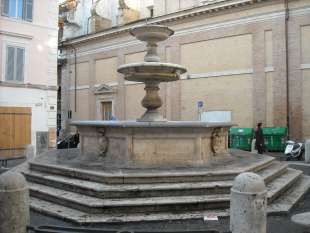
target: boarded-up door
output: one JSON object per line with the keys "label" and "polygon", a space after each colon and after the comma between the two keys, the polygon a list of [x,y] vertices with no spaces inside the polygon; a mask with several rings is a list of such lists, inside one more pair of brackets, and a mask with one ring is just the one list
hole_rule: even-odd
{"label": "boarded-up door", "polygon": [[23,107],[0,107],[0,157],[8,157],[22,155],[27,145],[31,143],[31,108]]}

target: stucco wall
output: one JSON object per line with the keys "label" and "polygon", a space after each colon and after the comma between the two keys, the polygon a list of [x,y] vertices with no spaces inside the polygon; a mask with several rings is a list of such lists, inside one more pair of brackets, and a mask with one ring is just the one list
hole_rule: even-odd
{"label": "stucco wall", "polygon": [[273,34],[272,35],[272,30],[266,30],[264,34],[264,39],[265,47],[264,45],[265,57],[265,67],[272,67],[273,65],[273,42],[272,38]]}
{"label": "stucco wall", "polygon": [[[58,5],[57,1],[42,0],[38,1],[34,1],[33,8],[33,21],[29,22],[0,15],[0,82],[1,94],[0,99],[0,105],[7,106],[32,107],[33,114],[32,129],[32,144],[36,144],[35,135],[36,131],[49,131],[51,137],[50,146],[55,146],[57,99],[57,57],[58,35]],[[24,81],[18,85],[15,83],[7,83],[5,77],[6,45],[18,46],[25,48]],[[38,111],[39,106],[33,106],[44,100],[43,105]]]}
{"label": "stucco wall", "polygon": [[301,27],[301,44],[302,48],[301,53],[301,60],[302,64],[310,64],[310,42],[309,44],[310,36],[310,24]]}
{"label": "stucco wall", "polygon": [[[232,112],[232,118],[233,122],[243,127],[250,127],[253,125],[252,108],[253,110],[252,98],[253,86],[251,74],[245,75],[237,75],[240,73],[252,73],[252,34],[233,36],[185,44],[181,45],[180,51],[181,55],[181,64],[187,68],[189,75],[194,74],[195,76],[199,75],[198,79],[182,80],[181,97],[181,120],[198,120],[198,114],[197,101],[203,101],[205,106],[203,111],[219,110]],[[217,76],[215,77],[207,77],[209,76]]]}
{"label": "stucco wall", "polygon": [[116,57],[110,57],[112,58],[99,59],[95,61],[95,76],[96,84],[103,84],[116,83],[118,78],[117,70],[118,64],[118,58]]}
{"label": "stucco wall", "polygon": [[[126,92],[125,103],[126,108],[125,106],[126,119],[133,120],[137,119],[138,118],[142,115],[145,110],[141,105],[141,101],[145,94],[144,88],[144,84],[132,84],[135,82],[125,81],[126,85],[125,92]],[[145,52],[139,52],[135,53],[130,53],[125,55],[125,64],[131,63],[142,62],[144,61]]]}
{"label": "stucco wall", "polygon": [[273,111],[274,107],[273,102],[273,91],[274,93],[273,84],[273,73],[271,72],[267,72],[269,73],[266,73],[266,110],[266,126],[268,127],[272,127],[274,126],[273,121]]}
{"label": "stucco wall", "polygon": [[[26,60],[27,68],[25,71],[25,83],[48,85],[56,85],[57,79],[57,34],[58,36],[57,27],[57,3],[49,4],[48,0],[34,2],[33,15],[33,21],[31,23],[2,16],[0,16],[1,25],[0,44],[2,40],[1,48],[7,44],[15,44],[26,48]],[[1,80],[4,80],[4,70],[2,70],[2,76]],[[47,72],[52,72],[53,76],[47,75]],[[13,36],[9,34],[13,32]]]}
{"label": "stucco wall", "polygon": [[302,88],[303,97],[302,102],[303,100],[303,121],[302,123],[303,127],[302,132],[303,130],[303,137],[306,138],[310,138],[310,69],[308,69],[303,71],[303,90]]}
{"label": "stucco wall", "polygon": [[131,120],[135,120],[140,117],[141,117],[145,110],[141,105],[141,101],[145,94],[144,87],[144,85],[142,84],[134,84],[132,85],[127,85],[126,88],[126,119]]}
{"label": "stucco wall", "polygon": [[202,73],[213,72],[228,71],[237,70],[252,69],[252,35],[241,35],[239,36],[235,36],[216,39],[181,45],[181,64],[187,68],[189,73]]}
{"label": "stucco wall", "polygon": [[301,44],[302,50],[301,57],[301,61],[303,69],[302,76],[303,87],[302,89],[303,97],[302,95],[303,115],[303,120],[302,124],[303,128],[303,134],[304,138],[310,138],[310,101],[309,103],[310,97],[310,42],[309,44],[310,38],[310,23],[309,21],[309,25],[304,25],[306,26],[301,27]]}
{"label": "stucco wall", "polygon": [[77,86],[80,86],[89,85],[90,80],[89,73],[89,63],[87,62],[76,63],[76,70],[77,74],[75,76],[75,70],[74,65],[72,66],[70,82],[71,82],[71,88],[74,88],[75,84],[75,77],[76,79]]}
{"label": "stucco wall", "polygon": [[[49,120],[48,116],[49,112],[48,97],[47,99],[46,91],[38,89],[23,88],[19,88],[1,87],[0,85],[0,106],[30,107],[32,111],[31,122],[31,139],[32,145],[36,146],[36,132],[39,131],[47,132],[49,129]],[[53,93],[56,94],[56,92]]]}
{"label": "stucco wall", "polygon": [[71,90],[70,95],[70,99],[72,115],[72,120],[89,120],[90,118],[89,104],[88,89],[84,89],[82,90],[77,90],[77,95],[76,112],[75,109],[75,105],[74,107],[75,101],[75,94],[73,90]]}
{"label": "stucco wall", "polygon": [[204,111],[214,111],[218,110],[225,111],[232,111],[232,121],[237,124],[243,127],[252,127],[253,123],[252,98],[252,79],[250,75],[237,75],[235,76],[231,76],[208,78],[182,80],[182,95],[181,99],[182,107],[181,116],[182,114],[182,120],[198,120],[197,107],[197,101],[204,101]]}

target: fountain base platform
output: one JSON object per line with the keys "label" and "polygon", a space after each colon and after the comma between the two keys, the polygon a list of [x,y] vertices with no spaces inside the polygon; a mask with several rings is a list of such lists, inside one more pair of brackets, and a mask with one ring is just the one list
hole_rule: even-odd
{"label": "fountain base platform", "polygon": [[203,166],[189,167],[144,168],[109,168],[98,161],[90,161],[82,160],[78,148],[68,150],[57,150],[48,152],[39,156],[32,161],[24,164],[16,169],[24,174],[29,184],[31,197],[31,209],[42,214],[59,218],[82,225],[98,225],[108,223],[120,223],[150,221],[167,221],[189,219],[203,219],[206,215],[229,216],[230,191],[235,177],[242,172],[251,171],[262,176],[268,189],[268,214],[286,214],[300,200],[310,187],[310,177],[304,176],[301,171],[288,168],[287,163],[279,163],[272,157],[265,155],[259,155],[237,150],[230,150],[229,155],[217,160],[210,161]]}

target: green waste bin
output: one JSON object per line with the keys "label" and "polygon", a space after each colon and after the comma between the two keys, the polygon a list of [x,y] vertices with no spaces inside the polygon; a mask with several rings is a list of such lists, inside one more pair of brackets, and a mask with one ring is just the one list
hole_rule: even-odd
{"label": "green waste bin", "polygon": [[285,149],[285,145],[287,137],[287,128],[285,127],[270,127],[266,128],[262,128],[265,141],[265,147],[267,151],[278,152],[283,152]]}
{"label": "green waste bin", "polygon": [[230,128],[230,148],[240,149],[244,150],[251,151],[251,144],[254,134],[254,129],[252,128]]}

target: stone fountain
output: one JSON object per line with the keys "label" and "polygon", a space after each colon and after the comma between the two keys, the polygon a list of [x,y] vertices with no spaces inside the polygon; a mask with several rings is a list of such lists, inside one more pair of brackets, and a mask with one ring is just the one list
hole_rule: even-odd
{"label": "stone fountain", "polygon": [[203,219],[207,214],[222,216],[229,216],[230,189],[236,176],[243,172],[250,171],[257,173],[264,179],[268,190],[268,213],[288,212],[310,187],[310,179],[297,170],[288,168],[287,164],[277,163],[273,157],[235,150],[228,150],[228,131],[232,124],[228,123],[210,123],[195,121],[168,121],[160,114],[159,109],[162,104],[158,91],[160,82],[177,81],[187,70],[179,65],[161,62],[156,52],[157,43],[166,39],[174,33],[166,26],[149,25],[131,29],[130,33],[138,39],[147,43],[147,53],[143,62],[119,66],[118,72],[122,73],[126,80],[144,82],[146,94],[142,102],[147,111],[136,121],[80,121],[72,122],[77,128],[80,134],[80,149],[49,151],[16,169],[25,175],[29,183],[31,196],[31,210],[81,224],[94,224],[127,222],[162,221],[193,219]]}
{"label": "stone fountain", "polygon": [[162,104],[159,94],[159,86],[160,82],[170,82],[179,80],[181,74],[185,73],[186,69],[181,66],[176,64],[160,62],[160,59],[157,53],[157,43],[168,39],[174,32],[167,27],[156,25],[148,25],[140,27],[134,28],[129,32],[139,40],[147,43],[147,52],[143,62],[122,65],[118,68],[118,72],[122,73],[125,79],[129,81],[145,82],[145,88],[146,94],[142,101],[142,106],[147,109],[143,116],[135,121],[87,121],[73,122],[80,132],[81,142],[81,154],[85,157],[94,159],[95,156],[102,156],[103,163],[107,164],[109,168],[140,168],[161,167],[200,166],[205,164],[210,160],[217,159],[224,156],[228,156],[228,130],[231,125],[226,123],[220,124],[211,124],[197,121],[187,122],[167,121],[161,114],[159,110]]}

